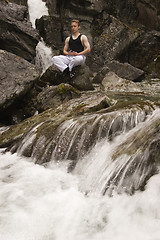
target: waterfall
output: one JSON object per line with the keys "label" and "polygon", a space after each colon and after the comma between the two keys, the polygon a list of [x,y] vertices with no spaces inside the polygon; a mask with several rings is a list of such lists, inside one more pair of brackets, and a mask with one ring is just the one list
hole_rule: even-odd
{"label": "waterfall", "polygon": [[[104,124],[103,120],[94,116],[93,125],[97,126],[96,123],[101,122],[101,128],[97,128],[97,143],[94,145],[89,153],[79,158],[73,172],[68,172],[68,168],[70,161],[66,158],[62,161],[54,161],[54,159],[44,165],[39,165],[34,163],[34,156],[36,148],[41,151],[42,143],[40,138],[31,158],[27,158],[6,152],[4,148],[0,150],[0,187],[1,191],[0,198],[0,240],[9,240],[62,240],[66,239],[75,240],[99,240],[103,239],[118,240],[144,240],[142,239],[152,240],[159,239],[160,233],[159,225],[160,215],[159,205],[160,191],[160,175],[158,167],[155,175],[149,173],[151,167],[147,161],[147,153],[142,151],[143,147],[144,138],[140,139],[141,136],[146,134],[147,138],[160,130],[154,126],[159,126],[160,111],[156,110],[145,118],[143,112],[140,114],[128,115],[128,119],[123,116],[124,122],[122,131],[110,141],[106,133],[106,137],[100,138]],[[33,127],[23,140],[23,144],[19,148],[19,153],[23,152],[26,146],[35,140],[35,134],[38,127],[42,127],[43,123]],[[65,121],[61,127],[65,133],[72,125],[71,133],[76,136],[75,128],[76,124],[73,120]],[[138,189],[138,187],[144,179],[148,173],[150,176],[145,183],[143,191],[136,191],[132,196],[132,188]],[[136,135],[139,140],[139,145],[142,147],[137,151],[131,154],[130,150],[136,142]],[[80,145],[82,147],[82,140],[85,134],[82,134]],[[138,158],[139,150],[141,150],[140,159]],[[81,127],[84,124],[81,118]],[[6,131],[2,127],[1,132]],[[111,129],[111,124],[108,129]]]}
{"label": "waterfall", "polygon": [[[96,145],[89,154],[85,156],[82,160],[78,162],[74,170],[74,174],[79,175],[82,179],[82,183],[80,187],[81,191],[86,193],[91,192],[98,194],[106,194],[112,195],[115,190],[117,194],[125,192],[132,194],[136,190],[143,189],[146,181],[153,175],[158,172],[154,162],[150,160],[151,157],[149,152],[150,144],[146,145],[144,142],[144,138],[140,139],[140,137],[146,133],[146,137],[148,142],[148,138],[152,144],[153,139],[148,136],[154,136],[155,127],[159,122],[160,111],[156,110],[145,122],[139,124],[128,132],[124,132],[117,136],[111,143],[106,138],[97,143]],[[139,144],[137,147],[137,141],[135,141],[136,136]],[[145,132],[147,128],[148,133]],[[142,147],[144,143],[145,147]]]}
{"label": "waterfall", "polygon": [[[41,130],[43,127],[44,133],[48,127],[49,121],[52,126],[49,131],[53,134],[47,138],[45,133],[40,135],[35,135],[39,128],[39,124],[27,133],[25,135],[23,140],[18,144],[17,151],[20,155],[25,155],[25,152],[29,152],[31,148],[30,156],[34,158],[36,162],[41,164],[53,160],[71,160],[75,163],[81,158],[89,152],[97,142],[104,138],[111,140],[116,136],[124,132],[128,131],[134,127],[139,123],[144,121],[146,118],[146,114],[144,110],[135,108],[136,109],[129,110],[115,111],[110,113],[102,114],[90,114],[73,119],[73,118],[62,122],[59,126],[54,127],[54,121],[52,124],[52,119],[42,123]],[[35,141],[29,141],[32,137]]]}
{"label": "waterfall", "polygon": [[[52,49],[46,45],[42,37],[41,39],[37,45],[36,50],[36,56],[35,63],[38,69],[39,69],[44,73],[47,69],[49,67],[52,65],[51,59],[53,54],[52,53]],[[32,24],[33,28],[35,28],[35,20],[40,18],[44,15],[48,15],[48,10],[46,6],[46,3],[41,0],[28,0],[28,5],[29,17],[30,21]]]}
{"label": "waterfall", "polygon": [[[83,115],[70,118],[65,113],[61,122],[58,113],[55,118],[50,113],[36,123],[29,120],[25,127],[29,129],[18,142],[12,142],[10,150],[15,150],[13,154],[5,149],[0,149],[0,240],[106,240],[160,240],[160,210],[159,206],[160,192],[160,182],[159,161],[152,162],[150,152],[152,143],[159,138],[160,129],[159,125],[160,117],[160,110],[147,109],[135,106],[128,109],[119,109],[112,112],[97,112],[93,114],[87,112]],[[44,2],[35,0],[28,0],[31,21],[34,27],[36,18],[48,13]],[[15,126],[0,128],[1,134]],[[47,52],[42,40],[39,44]],[[15,128],[20,128],[24,126],[19,125]],[[39,7],[43,11],[39,14]],[[38,16],[36,11],[38,9]]]}
{"label": "waterfall", "polygon": [[[50,162],[46,167],[32,163],[33,159],[21,157],[16,154],[4,153],[3,148],[0,153],[0,187],[1,191],[0,198],[0,240],[34,240],[62,240],[66,239],[73,240],[99,240],[103,239],[116,240],[145,240],[143,239],[152,240],[159,239],[160,233],[159,223],[160,219],[159,199],[160,197],[160,173],[151,177],[143,192],[138,191],[131,196],[124,193],[119,195],[115,193],[111,196],[99,194],[100,183],[95,189],[90,184],[90,180],[94,184],[97,180],[99,173],[102,174],[99,184],[103,178],[103,172],[110,163],[110,160],[104,165],[106,157],[113,153],[117,146],[119,141],[127,138],[126,133],[122,133],[113,143],[108,143],[105,139],[98,143],[90,154],[82,159],[77,166],[72,174],[67,172],[67,161],[61,162]],[[121,164],[125,163],[127,159],[121,159]],[[134,130],[133,129],[129,131],[132,136]],[[150,117],[148,124],[153,121]],[[89,186],[93,188],[89,193]],[[115,168],[119,167],[115,162]],[[88,190],[87,196],[86,189]]]}

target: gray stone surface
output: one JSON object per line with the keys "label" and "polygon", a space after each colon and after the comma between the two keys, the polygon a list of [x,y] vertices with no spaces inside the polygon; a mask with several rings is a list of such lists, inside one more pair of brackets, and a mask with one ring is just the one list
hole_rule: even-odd
{"label": "gray stone surface", "polygon": [[27,93],[39,76],[39,74],[35,68],[35,66],[27,61],[11,53],[7,52],[3,50],[0,50],[0,111],[4,110],[7,108],[16,101]]}

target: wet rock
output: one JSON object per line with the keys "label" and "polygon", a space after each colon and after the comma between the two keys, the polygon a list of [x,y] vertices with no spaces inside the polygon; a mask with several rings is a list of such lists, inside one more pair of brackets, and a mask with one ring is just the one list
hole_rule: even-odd
{"label": "wet rock", "polygon": [[55,108],[60,105],[72,99],[80,96],[80,93],[74,88],[70,85],[61,83],[63,84],[61,84],[57,86],[51,86],[47,87],[41,92],[40,92],[36,98],[36,102],[35,105],[36,109],[40,112],[44,111],[50,108]]}
{"label": "wet rock", "polygon": [[[146,120],[142,128],[142,126],[137,127],[136,131],[132,134],[128,135],[126,139],[121,143],[118,146],[112,157],[114,162],[117,166],[117,169],[119,169],[118,163],[122,156],[124,160],[123,162],[123,166],[121,166],[120,171],[115,171],[110,178],[106,186],[104,193],[111,190],[111,191],[115,190],[120,193],[125,192],[130,193],[128,194],[133,194],[135,190],[144,190],[145,186],[147,182],[150,177],[157,173],[160,165],[159,158],[159,150],[160,142],[159,133],[160,135],[159,115],[155,111],[151,118],[151,121]],[[127,143],[127,148],[125,147]],[[121,184],[118,182],[121,181]],[[124,167],[127,166],[127,168]]]}
{"label": "wet rock", "polygon": [[[58,107],[53,107],[42,113],[29,118],[18,124],[11,127],[5,132],[1,135],[0,136],[0,147],[5,146],[10,146],[11,144],[19,139],[20,140],[19,145],[21,141],[21,137],[24,136],[29,133],[30,129],[34,128],[36,132],[36,129],[38,129],[33,127],[36,126],[40,128],[41,124],[45,123],[42,128],[39,132],[37,136],[38,138],[40,137],[42,132],[40,131],[44,131],[43,132],[47,138],[52,138],[54,134],[53,131],[48,131],[48,126],[49,128],[53,128],[55,132],[58,125],[62,123],[67,119],[71,119],[73,115],[74,116],[77,117],[75,116],[81,115],[85,113],[89,113],[97,111],[103,108],[104,108],[108,107],[110,103],[108,98],[103,94],[94,94],[88,93],[81,95],[81,98],[78,98],[72,99],[67,102],[66,102]],[[34,141],[30,144],[34,145]]]}
{"label": "wet rock", "polygon": [[33,61],[36,54],[35,49],[37,44],[39,40],[39,36],[37,31],[36,30],[32,28],[31,23],[27,22],[26,15],[26,7],[11,3],[8,4],[3,2],[0,2],[0,26],[1,24],[0,33],[0,48],[7,51],[11,52],[29,61]]}
{"label": "wet rock", "polygon": [[142,90],[138,87],[137,86],[134,82],[127,80],[117,76],[114,72],[108,72],[105,76],[102,81],[102,84],[104,91],[108,92],[106,91],[123,92],[142,92]]}
{"label": "wet rock", "polygon": [[102,83],[102,81],[104,77],[110,70],[107,66],[104,66],[101,70],[97,72],[93,78],[92,82],[95,83],[99,83],[97,84]]}
{"label": "wet rock", "polygon": [[38,81],[39,86],[43,86],[41,87],[48,85],[58,85],[62,83],[66,82],[66,80],[63,76],[61,72],[53,65],[51,65],[42,75],[40,78],[39,83]]}
{"label": "wet rock", "polygon": [[49,109],[42,113],[29,118],[15,126],[12,126],[4,131],[0,136],[0,147],[6,147],[13,152],[17,151],[21,154],[28,157],[32,156],[37,163],[42,164],[47,162],[52,159],[61,161],[68,160],[72,162],[72,166],[74,166],[80,158],[87,154],[96,143],[98,141],[105,137],[112,139],[122,132],[132,128],[139,121],[144,121],[148,112],[150,112],[152,107],[147,106],[148,111],[145,108],[145,103],[131,106],[127,110],[126,106],[121,108],[117,111],[107,111],[102,113],[100,110],[109,109],[110,102],[106,95],[101,93],[86,93],[79,98],[73,99],[62,105],[54,109]]}
{"label": "wet rock", "polygon": [[129,80],[136,82],[138,82],[142,80],[143,78],[144,80],[145,75],[144,71],[140,69],[136,68],[131,65],[127,63],[121,63],[117,61],[113,61],[108,64],[107,65],[110,70],[111,71],[115,73],[120,77]]}
{"label": "wet rock", "polygon": [[39,75],[38,71],[36,70],[34,65],[23,59],[11,53],[7,52],[3,50],[0,50],[0,93],[1,91],[0,98],[0,106],[1,118],[3,118],[3,113],[4,115],[6,114],[6,110],[18,101],[21,102],[21,100],[26,93],[31,89],[34,83],[35,82],[36,82]]}

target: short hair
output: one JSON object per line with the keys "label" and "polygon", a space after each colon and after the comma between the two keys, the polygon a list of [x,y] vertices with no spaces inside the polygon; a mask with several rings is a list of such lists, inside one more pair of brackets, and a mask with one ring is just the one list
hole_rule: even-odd
{"label": "short hair", "polygon": [[73,19],[71,22],[71,24],[74,22],[78,24],[79,27],[80,25],[80,21],[77,19]]}

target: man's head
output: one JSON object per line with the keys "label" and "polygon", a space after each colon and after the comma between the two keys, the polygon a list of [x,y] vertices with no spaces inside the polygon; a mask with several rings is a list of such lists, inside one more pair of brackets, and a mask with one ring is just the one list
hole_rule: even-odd
{"label": "man's head", "polygon": [[79,27],[80,25],[80,24],[79,20],[75,19],[74,18],[71,22],[71,26],[73,22],[74,23],[78,24]]}
{"label": "man's head", "polygon": [[71,29],[73,33],[74,33],[78,32],[80,27],[80,23],[79,20],[73,19],[71,22]]}

